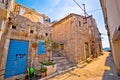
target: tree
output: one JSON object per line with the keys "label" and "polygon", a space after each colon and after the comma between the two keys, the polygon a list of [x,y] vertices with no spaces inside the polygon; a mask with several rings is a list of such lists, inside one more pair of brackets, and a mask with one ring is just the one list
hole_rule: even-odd
{"label": "tree", "polygon": [[53,41],[49,38],[47,40],[46,39],[44,43],[46,47],[46,51],[49,53],[49,60],[53,59],[51,58],[52,54],[52,51],[55,51],[58,47],[59,46],[58,43]]}

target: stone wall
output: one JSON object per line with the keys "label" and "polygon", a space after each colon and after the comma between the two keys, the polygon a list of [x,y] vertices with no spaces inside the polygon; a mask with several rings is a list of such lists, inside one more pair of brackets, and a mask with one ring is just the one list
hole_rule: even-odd
{"label": "stone wall", "polygon": [[[46,58],[47,53],[46,53],[42,55],[38,55],[37,50],[36,48],[35,51],[32,47],[32,42],[36,41],[37,42],[41,40],[46,40],[44,39],[50,38],[50,33],[51,33],[50,31],[49,24],[42,24],[38,22],[33,22],[30,20],[22,16],[14,14],[11,13],[11,24],[8,25],[10,26],[6,26],[6,33],[7,34],[3,35],[5,39],[2,52],[1,55],[3,55],[1,60],[0,69],[5,69],[6,63],[8,52],[9,47],[9,43],[11,39],[21,40],[25,40],[29,42],[28,54],[27,67],[30,67],[31,66],[31,62],[34,61],[33,67],[34,65],[35,69],[37,66],[41,66],[39,64],[40,62],[45,60]],[[33,33],[30,32],[30,30],[33,30]],[[1,78],[4,78],[4,76],[1,76]],[[5,73],[4,70],[3,73]],[[45,34],[47,33],[48,35]],[[48,54],[48,56],[47,59],[49,56]]]}
{"label": "stone wall", "polygon": [[[50,34],[51,32],[50,31],[49,24],[42,24],[38,22],[33,22],[30,20],[22,16],[18,15],[16,15],[14,14],[13,20],[12,23],[13,21],[12,25],[17,27],[15,28],[17,29],[10,28],[8,33],[9,37],[10,37],[14,38],[19,37],[21,41],[25,36],[26,39],[27,37],[30,45],[33,44],[32,43],[33,41],[37,41],[37,42],[41,40],[46,40],[44,39],[50,38]],[[37,53],[37,49],[36,52],[35,57],[36,57],[42,61],[43,61],[44,57],[41,57],[44,55],[38,55]],[[30,56],[28,58],[31,56],[32,56],[32,50],[31,46],[30,46],[29,50],[30,54],[29,52]],[[33,30],[33,33],[30,33],[31,30]],[[48,35],[46,35],[47,32]],[[46,56],[45,54],[44,56]],[[29,63],[29,60],[28,61]]]}
{"label": "stone wall", "polygon": [[[84,17],[78,15],[74,15],[73,17],[74,19],[73,25],[75,28],[74,32],[75,30],[76,41],[76,53],[77,63],[81,61],[86,59],[87,57],[86,58],[87,54],[89,55],[87,56],[90,56],[90,52],[89,39],[89,34],[88,29],[89,31],[88,25],[84,23],[84,18],[83,20]],[[86,51],[85,48],[85,43],[89,44],[88,45],[88,53]],[[80,24],[79,22],[80,20]]]}
{"label": "stone wall", "polygon": [[[71,14],[69,15],[56,23],[53,25],[52,30],[53,31],[52,34],[52,38],[53,40],[58,42],[60,44],[64,44],[65,48],[66,49],[62,50],[59,47],[60,54],[64,55],[64,56],[68,57],[68,59],[72,62],[77,63],[82,60],[87,58],[84,56],[86,56],[85,52],[86,54],[84,47],[85,42],[87,42],[89,47],[89,42],[88,28],[86,24],[83,24],[83,17],[79,15]],[[79,22],[80,20],[80,24]]]}
{"label": "stone wall", "polygon": [[98,29],[95,19],[91,16],[88,18],[88,25],[91,32],[90,36],[90,40],[91,48],[93,53],[92,53],[94,57],[96,57],[100,55],[102,51],[102,46],[101,39],[101,35]]}
{"label": "stone wall", "polygon": [[59,48],[60,54],[63,56],[67,56],[69,59],[74,60],[75,60],[75,55],[72,54],[75,54],[75,40],[74,31],[72,29],[74,28],[70,25],[72,25],[72,17],[71,17],[67,19],[66,19],[62,22],[52,27],[52,39],[60,44],[64,44],[64,50],[61,50],[59,45]]}
{"label": "stone wall", "polygon": [[14,6],[13,10],[14,14],[18,14],[23,16],[29,19],[34,22],[41,22],[43,25],[47,20],[49,23],[49,19],[46,15],[38,13],[35,9],[32,9],[25,7],[24,6],[19,4],[15,2],[14,5]]}
{"label": "stone wall", "polygon": [[99,54],[100,55],[102,44],[101,46],[100,34],[99,29],[98,31],[97,25],[94,18],[92,16],[88,17],[87,18],[87,23],[83,23],[85,22],[84,16],[83,16],[76,14],[73,13],[65,17],[59,21],[53,24],[52,30],[53,30],[52,34],[52,38],[53,40],[58,42],[60,44],[64,44],[65,48],[64,50],[61,50],[61,48],[59,48],[60,55],[61,53],[63,57],[64,56],[68,57],[71,62],[79,63],[80,61],[85,60],[90,57],[95,56],[96,58]]}

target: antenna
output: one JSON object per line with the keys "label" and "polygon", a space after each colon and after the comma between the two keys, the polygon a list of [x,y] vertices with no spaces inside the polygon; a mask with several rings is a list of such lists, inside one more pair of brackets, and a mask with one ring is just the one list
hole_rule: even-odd
{"label": "antenna", "polygon": [[83,19],[85,20],[84,24],[88,23],[87,22],[87,16],[89,16],[86,11],[85,4],[83,4],[83,8],[84,7],[83,9],[75,0],[73,0],[79,7],[83,12],[84,10],[84,13],[85,17]]}

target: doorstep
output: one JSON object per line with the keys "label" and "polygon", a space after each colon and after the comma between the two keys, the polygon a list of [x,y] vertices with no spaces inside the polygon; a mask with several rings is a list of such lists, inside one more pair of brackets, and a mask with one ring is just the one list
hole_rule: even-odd
{"label": "doorstep", "polygon": [[71,70],[75,69],[77,67],[75,66],[73,67],[72,67],[62,71],[58,71],[54,73],[44,77],[45,78],[37,79],[40,80],[46,80],[53,77],[57,75],[62,74]]}
{"label": "doorstep", "polygon": [[67,69],[62,71],[58,71],[54,73],[44,77],[45,78],[37,79],[40,80],[48,80],[48,79],[53,77],[57,75],[59,75],[72,70],[79,67],[80,68],[82,68],[86,66],[87,64],[88,63],[85,63],[78,65]]}
{"label": "doorstep", "polygon": [[45,80],[55,76],[59,74],[56,72],[52,74],[51,74],[40,79],[37,80]]}

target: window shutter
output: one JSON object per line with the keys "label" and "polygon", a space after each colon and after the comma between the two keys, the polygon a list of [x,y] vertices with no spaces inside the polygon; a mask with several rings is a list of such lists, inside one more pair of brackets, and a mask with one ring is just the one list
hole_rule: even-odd
{"label": "window shutter", "polygon": [[38,54],[45,54],[46,52],[45,46],[43,42],[41,41],[39,42],[38,43]]}

